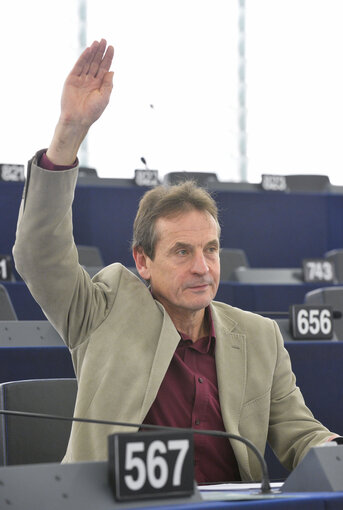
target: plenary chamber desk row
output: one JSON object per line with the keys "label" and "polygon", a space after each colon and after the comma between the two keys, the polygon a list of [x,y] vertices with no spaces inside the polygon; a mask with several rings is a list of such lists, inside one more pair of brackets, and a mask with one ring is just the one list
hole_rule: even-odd
{"label": "plenary chamber desk row", "polygon": [[[224,491],[208,500],[210,492],[195,488],[195,493],[191,496],[168,497],[156,499],[143,499],[129,502],[115,501],[108,479],[108,466],[106,462],[96,463],[64,464],[50,464],[15,466],[4,467],[0,468],[0,508],[11,508],[15,510],[36,510],[41,508],[59,510],[117,510],[151,508],[169,510],[282,510],[341,510],[343,505],[343,492],[302,492],[265,495],[258,495],[248,501],[249,491],[230,493]],[[231,501],[224,500],[226,496],[232,497]]]}
{"label": "plenary chamber desk row", "polygon": [[[289,306],[293,304],[303,304],[305,294],[310,291],[320,287],[327,286],[327,284],[319,283],[280,284],[250,284],[235,282],[221,282],[217,293],[216,300],[220,301],[245,310],[256,312],[288,312]],[[31,295],[26,285],[23,281],[18,281],[14,282],[1,282],[6,288],[19,320],[41,320],[45,318],[43,313],[40,308]]]}
{"label": "plenary chamber desk row", "polygon": [[[244,250],[252,267],[300,267],[304,258],[322,257],[325,252],[343,246],[343,194],[327,193],[293,193],[216,190],[212,193],[218,204],[222,229],[221,246],[229,248],[240,248]],[[130,251],[130,244],[132,237],[132,226],[140,198],[147,189],[137,186],[126,187],[83,185],[79,183],[76,188],[73,210],[75,242],[80,245],[90,245],[99,247],[106,265],[117,261],[127,266],[131,266],[133,261]],[[1,236],[0,253],[10,254],[15,238],[16,222],[23,189],[23,182],[0,182],[0,228]]]}

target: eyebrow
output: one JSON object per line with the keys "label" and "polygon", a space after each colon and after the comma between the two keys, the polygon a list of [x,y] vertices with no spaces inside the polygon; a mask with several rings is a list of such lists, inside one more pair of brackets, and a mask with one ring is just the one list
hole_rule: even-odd
{"label": "eyebrow", "polygon": [[170,248],[169,253],[171,253],[181,249],[191,249],[192,247],[192,245],[188,243],[181,242],[177,242]]}
{"label": "eyebrow", "polygon": [[[193,249],[193,245],[189,243],[181,242],[176,242],[170,249],[168,252],[171,253],[181,249]],[[214,239],[206,243],[205,248],[210,246],[214,246],[219,248],[219,241],[216,239]]]}

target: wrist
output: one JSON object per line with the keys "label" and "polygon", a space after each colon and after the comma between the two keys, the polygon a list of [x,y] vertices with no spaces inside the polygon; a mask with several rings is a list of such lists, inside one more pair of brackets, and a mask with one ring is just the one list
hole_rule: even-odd
{"label": "wrist", "polygon": [[59,120],[58,124],[57,124],[53,138],[46,154],[49,159],[54,165],[65,166],[72,166],[77,158],[77,155],[81,144],[88,132],[88,128],[79,124],[75,124],[61,120]]}

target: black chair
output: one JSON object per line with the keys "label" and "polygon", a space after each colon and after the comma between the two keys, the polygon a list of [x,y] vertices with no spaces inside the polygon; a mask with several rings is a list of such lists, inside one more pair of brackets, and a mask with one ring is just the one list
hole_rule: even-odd
{"label": "black chair", "polygon": [[[0,465],[13,465],[58,462],[62,460],[66,450],[71,428],[71,423],[67,421],[5,415],[0,415]],[[77,390],[77,384],[76,379],[38,379],[12,382],[0,383],[0,409],[38,413],[51,414],[72,418],[74,409]]]}
{"label": "black chair", "polygon": [[12,302],[8,293],[7,290],[4,285],[0,284],[0,320],[17,320],[17,315],[13,306]]}
{"label": "black chair", "polygon": [[337,283],[343,283],[343,249],[334,249],[327,252],[326,252],[324,256],[326,260],[332,262],[334,269],[334,282]]}
{"label": "black chair", "polygon": [[[323,287],[310,291],[306,293],[304,298],[305,304],[314,305],[331,305],[334,311],[337,311],[343,313],[343,286],[337,286],[333,287]],[[339,340],[343,340],[343,317],[339,318],[334,318],[334,329],[335,337]]]}
{"label": "black chair", "polygon": [[97,246],[83,245],[77,244],[77,248],[79,259],[79,263],[84,266],[95,266],[104,267],[104,262],[100,250]]}
{"label": "black chair", "polygon": [[244,268],[249,267],[249,263],[245,251],[242,249],[220,248],[220,264],[221,272],[220,277],[221,281],[229,281],[236,280],[235,271],[237,268],[244,267]]}
{"label": "black chair", "polygon": [[97,273],[104,267],[104,263],[102,255],[99,248],[97,246],[83,245],[77,245],[78,254],[79,258],[79,262],[89,274],[92,277]]}

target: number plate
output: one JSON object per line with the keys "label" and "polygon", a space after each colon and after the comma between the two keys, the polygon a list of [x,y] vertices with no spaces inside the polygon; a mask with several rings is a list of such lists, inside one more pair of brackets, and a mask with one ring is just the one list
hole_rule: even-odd
{"label": "number plate", "polygon": [[135,500],[151,498],[161,498],[175,496],[191,496],[194,492],[193,438],[192,433],[161,431],[115,434],[108,437],[109,449],[109,469],[110,483],[116,500]]}
{"label": "number plate", "polygon": [[286,177],[281,175],[262,174],[262,178],[261,183],[262,189],[268,191],[285,191],[287,190],[287,186]]}
{"label": "number plate", "polygon": [[140,186],[155,186],[159,184],[158,175],[158,171],[156,170],[142,169],[139,169],[135,170],[135,183]]}
{"label": "number plate", "polygon": [[0,164],[0,180],[7,181],[25,181],[24,165],[4,164]]}
{"label": "number plate", "polygon": [[292,305],[290,308],[290,316],[292,336],[296,339],[332,339],[333,335],[333,315],[331,306],[321,305]]}
{"label": "number plate", "polygon": [[303,259],[303,269],[304,281],[307,282],[321,281],[326,282],[333,282],[334,278],[334,267],[332,262],[328,260],[320,258],[314,259]]}

